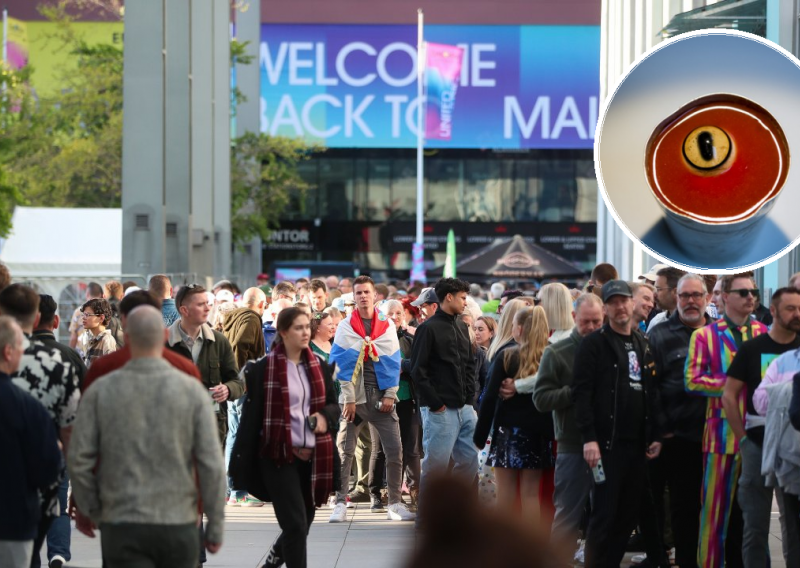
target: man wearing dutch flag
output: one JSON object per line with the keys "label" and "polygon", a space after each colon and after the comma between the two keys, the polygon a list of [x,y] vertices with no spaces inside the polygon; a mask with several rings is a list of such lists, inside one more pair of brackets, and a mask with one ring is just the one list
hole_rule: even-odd
{"label": "man wearing dutch flag", "polygon": [[399,385],[401,357],[397,335],[393,322],[375,308],[376,295],[374,281],[367,276],[360,276],[353,281],[353,292],[357,309],[338,325],[329,360],[337,369],[337,378],[341,387],[340,404],[342,408],[342,417],[337,438],[337,444],[341,460],[341,486],[337,491],[337,501],[329,522],[344,522],[346,518],[346,499],[355,446],[362,427],[369,425],[373,448],[373,455],[377,455],[380,442],[385,453],[389,498],[388,519],[399,521],[411,521],[416,517],[404,505],[401,498],[402,472],[402,450],[399,423],[395,409],[396,395]]}

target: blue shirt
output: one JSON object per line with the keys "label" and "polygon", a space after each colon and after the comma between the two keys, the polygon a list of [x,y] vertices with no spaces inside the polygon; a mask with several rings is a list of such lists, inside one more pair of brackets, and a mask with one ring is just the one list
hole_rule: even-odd
{"label": "blue shirt", "polygon": [[164,299],[162,302],[162,314],[165,326],[165,327],[169,327],[176,321],[181,317],[176,307],[174,299]]}
{"label": "blue shirt", "polygon": [[57,434],[55,422],[43,405],[30,395],[12,383],[10,376],[0,371],[0,451],[4,465],[0,469],[0,540],[24,541],[33,540],[36,536],[41,513],[39,490],[47,487],[57,480],[60,472],[61,454],[57,444]]}

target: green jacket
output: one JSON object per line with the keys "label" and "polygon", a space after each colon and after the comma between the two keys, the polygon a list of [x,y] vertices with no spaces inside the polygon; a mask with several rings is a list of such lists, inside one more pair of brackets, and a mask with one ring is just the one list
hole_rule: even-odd
{"label": "green jacket", "polygon": [[[230,391],[229,400],[236,400],[244,394],[244,383],[238,378],[238,369],[230,343],[223,334],[214,330],[205,323],[201,328],[204,341],[196,365],[200,371],[203,384],[207,388],[222,384],[226,385]],[[169,328],[167,347],[193,361],[191,352],[183,342],[179,329],[180,319]]]}
{"label": "green jacket", "polygon": [[578,346],[582,339],[576,326],[568,337],[547,347],[542,356],[533,392],[534,405],[541,412],[553,411],[554,427],[559,453],[583,453],[582,439],[577,425],[572,397],[572,388],[574,357]]}

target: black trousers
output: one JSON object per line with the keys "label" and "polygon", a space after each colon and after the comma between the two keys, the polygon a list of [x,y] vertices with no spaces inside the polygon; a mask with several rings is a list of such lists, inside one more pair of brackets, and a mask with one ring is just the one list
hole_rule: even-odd
{"label": "black trousers", "polygon": [[34,540],[33,547],[33,551],[30,568],[41,568],[41,550],[43,546],[50,528],[54,520],[54,517],[42,515],[37,531],[37,535]]}
{"label": "black trousers", "polygon": [[628,539],[635,526],[639,515],[640,501],[637,497],[642,494],[645,481],[645,449],[643,443],[628,443],[615,441],[612,450],[601,452],[607,482],[600,484],[595,484],[592,491],[592,509],[587,529],[585,553],[585,568],[618,568],[624,556]]}
{"label": "black trousers", "polygon": [[307,536],[315,515],[315,509],[311,493],[311,462],[303,462],[297,459],[291,463],[279,466],[269,459],[260,459],[259,470],[269,490],[275,514],[282,531],[273,545],[277,554],[285,561],[287,568],[305,568],[307,564]]}
{"label": "black trousers", "polygon": [[[659,520],[664,518],[663,499],[665,488],[669,488],[671,526],[676,552],[676,565],[691,567],[697,565],[697,553],[699,533],[699,520],[701,509],[701,493],[703,481],[703,455],[701,442],[696,442],[683,438],[674,437],[663,440],[660,456],[650,464],[650,476],[655,507],[654,514]],[[659,536],[663,542],[663,533]]]}

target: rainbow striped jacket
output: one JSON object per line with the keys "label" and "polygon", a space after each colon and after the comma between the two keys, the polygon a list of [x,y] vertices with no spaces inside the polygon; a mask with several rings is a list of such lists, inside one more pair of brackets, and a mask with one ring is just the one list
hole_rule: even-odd
{"label": "rainbow striped jacket", "polygon": [[[738,444],[728,423],[722,403],[722,396],[727,378],[727,371],[738,349],[733,336],[724,318],[695,331],[691,337],[685,369],[685,388],[691,394],[708,397],[705,426],[702,445],[704,452],[719,454],[737,454]],[[749,333],[743,331],[743,341],[768,332],[768,327],[757,321],[751,320]],[[740,407],[743,407],[745,392],[740,395]]]}

